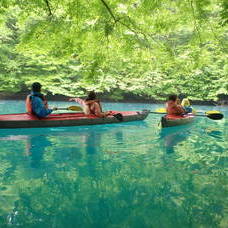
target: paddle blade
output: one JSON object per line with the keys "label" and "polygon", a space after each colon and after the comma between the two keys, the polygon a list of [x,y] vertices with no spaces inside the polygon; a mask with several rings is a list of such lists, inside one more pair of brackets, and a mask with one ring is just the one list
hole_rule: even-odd
{"label": "paddle blade", "polygon": [[67,110],[76,111],[83,111],[83,109],[79,106],[71,106],[67,108]]}
{"label": "paddle blade", "polygon": [[208,115],[213,114],[220,114],[222,113],[216,110],[212,110],[214,111],[210,111],[204,112]]}
{"label": "paddle blade", "polygon": [[209,113],[209,115],[206,111],[206,116],[211,119],[216,120],[218,120],[223,119],[224,115],[221,113]]}
{"label": "paddle blade", "polygon": [[164,108],[159,108],[155,110],[155,112],[162,113],[166,113],[166,109]]}
{"label": "paddle blade", "polygon": [[113,115],[117,120],[122,121],[123,121],[123,115],[121,113],[117,113]]}

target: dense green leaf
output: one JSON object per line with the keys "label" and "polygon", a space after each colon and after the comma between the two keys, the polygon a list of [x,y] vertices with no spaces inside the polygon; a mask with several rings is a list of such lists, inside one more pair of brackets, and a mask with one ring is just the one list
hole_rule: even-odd
{"label": "dense green leaf", "polygon": [[216,99],[218,94],[227,94],[227,48],[228,44],[227,23],[227,2],[222,0],[181,0],[175,1],[167,0],[163,1],[151,0],[131,0],[127,1],[107,0],[88,1],[84,0],[69,0],[59,1],[55,0],[17,1],[1,1],[0,12],[0,26],[1,30],[0,39],[0,74],[1,80],[0,91],[21,91],[30,86],[33,81],[41,81],[44,85],[44,89],[54,94],[75,95],[84,94],[84,91],[93,89],[100,92],[119,91],[120,96],[124,92],[148,96],[160,99],[170,93],[184,93],[195,99]]}

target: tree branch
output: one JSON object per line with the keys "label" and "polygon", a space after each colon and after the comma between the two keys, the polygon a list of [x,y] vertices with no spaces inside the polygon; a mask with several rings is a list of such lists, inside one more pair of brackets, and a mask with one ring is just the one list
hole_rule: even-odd
{"label": "tree branch", "polygon": [[119,20],[117,19],[116,18],[112,11],[108,5],[104,0],[101,0],[101,1],[106,8],[113,19],[115,23]]}
{"label": "tree branch", "polygon": [[[138,35],[139,34],[143,35],[145,41],[146,39],[147,43],[149,43],[148,38],[149,37],[153,39],[154,41],[155,42],[159,44],[160,45],[151,35],[147,34],[144,32],[137,26],[131,21],[130,17],[127,16],[128,20],[130,24],[126,23],[121,20],[121,18],[117,18],[114,14],[113,12],[105,0],[100,0],[107,10],[114,21],[114,23],[118,23],[125,27],[135,34],[136,38],[140,41],[140,39]],[[147,47],[148,49],[150,45],[146,45]]]}
{"label": "tree branch", "polygon": [[50,6],[49,1],[48,0],[44,0],[47,6],[49,12],[49,16],[53,16]]}

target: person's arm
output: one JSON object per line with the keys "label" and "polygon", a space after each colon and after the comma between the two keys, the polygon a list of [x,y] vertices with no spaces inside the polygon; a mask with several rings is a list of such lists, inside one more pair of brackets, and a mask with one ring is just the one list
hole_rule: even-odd
{"label": "person's arm", "polygon": [[83,106],[85,105],[85,101],[83,99],[79,98],[70,98],[69,101],[74,101],[78,103]]}
{"label": "person's arm", "polygon": [[[84,114],[89,115],[90,113],[89,107],[90,101],[86,101],[80,98],[70,98],[69,101],[74,101],[80,104],[83,109]],[[95,103],[93,102],[95,101],[91,102],[91,103]]]}
{"label": "person's arm", "polygon": [[180,105],[175,105],[175,109],[177,114],[184,114],[185,112],[184,108]]}
{"label": "person's arm", "polygon": [[169,112],[169,105],[167,101],[165,104],[165,108],[167,113]]}
{"label": "person's arm", "polygon": [[179,98],[177,98],[176,103],[177,105],[181,105],[181,102]]}
{"label": "person's arm", "polygon": [[45,96],[42,97],[44,97],[44,101],[43,102],[46,109],[48,109],[49,108],[47,100]]}
{"label": "person's arm", "polygon": [[100,105],[96,102],[94,103],[95,115],[98,117],[105,117],[109,114],[105,112],[106,113],[102,112],[101,111]]}

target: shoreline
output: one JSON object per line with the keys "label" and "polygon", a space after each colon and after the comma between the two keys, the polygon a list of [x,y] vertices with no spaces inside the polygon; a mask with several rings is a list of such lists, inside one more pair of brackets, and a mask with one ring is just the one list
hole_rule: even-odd
{"label": "shoreline", "polygon": [[[165,101],[161,100],[157,100],[152,98],[139,96],[136,95],[126,94],[123,99],[119,99],[119,100],[106,97],[108,96],[106,95],[99,95],[98,93],[98,96],[103,102],[118,103],[118,102],[123,103],[136,103],[155,104],[164,104]],[[21,93],[16,93],[12,94],[8,93],[0,93],[0,100],[25,100],[27,95],[30,93],[28,92],[19,92]],[[207,101],[199,100],[191,100],[191,104],[194,105],[203,105],[222,106],[227,106],[228,104],[228,100],[220,100],[217,102],[211,100]],[[68,101],[69,97],[68,96],[60,95],[55,95],[47,94],[46,96],[49,101]]]}

